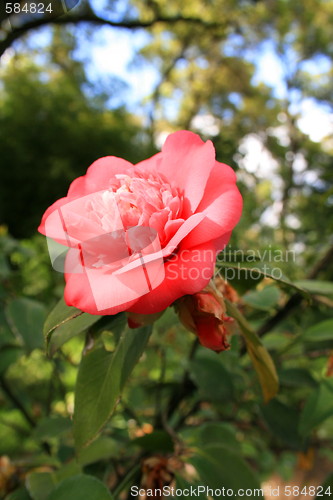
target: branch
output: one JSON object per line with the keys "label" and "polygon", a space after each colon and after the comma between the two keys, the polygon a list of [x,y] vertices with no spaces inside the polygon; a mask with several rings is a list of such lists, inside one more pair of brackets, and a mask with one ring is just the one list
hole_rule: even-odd
{"label": "branch", "polygon": [[[4,393],[13,404],[21,413],[31,428],[33,429],[36,427],[36,423],[25,407],[13,392],[10,386],[7,382],[3,376],[0,379],[0,386]],[[45,441],[41,442],[42,449],[48,454],[51,455],[51,449],[49,443]]]}
{"label": "branch", "polygon": [[6,380],[2,376],[0,380],[0,385],[3,391],[8,398],[21,413],[24,417],[25,419],[32,428],[36,426],[35,422],[21,402],[12,391],[9,385]]}
{"label": "branch", "polygon": [[[156,109],[158,103],[160,98],[160,92],[162,84],[166,81],[175,67],[178,62],[185,57],[186,50],[191,40],[191,37],[185,37],[187,38],[183,41],[181,49],[178,54],[174,56],[161,73],[160,79],[153,92],[152,97],[152,108]],[[151,130],[153,133],[155,126],[155,121],[154,112],[152,111],[150,115]]]}
{"label": "branch", "polygon": [[[170,399],[169,404],[166,411],[166,418],[170,419],[179,405],[183,399],[192,393],[195,387],[190,378],[189,370],[190,369],[186,368],[183,377],[182,381],[175,392],[173,394]],[[196,338],[192,345],[188,358],[189,363],[194,357],[196,352],[199,345],[198,339]]]}
{"label": "branch", "polygon": [[164,349],[160,349],[159,352],[161,359],[161,366],[159,379],[157,385],[157,389],[155,403],[155,419],[154,428],[157,429],[163,428],[163,419],[162,396],[162,389],[164,382],[166,370],[166,354]]}
{"label": "branch", "polygon": [[[277,313],[261,326],[257,332],[258,335],[261,336],[269,332],[280,322],[286,317],[288,316],[291,311],[301,303],[304,297],[300,293],[296,293],[292,295],[286,303]],[[323,257],[318,262],[306,277],[306,279],[315,279],[321,271],[323,271],[333,259],[333,246],[331,246]]]}
{"label": "branch", "polygon": [[125,472],[116,485],[113,491],[112,491],[114,498],[118,498],[121,492],[127,487],[131,480],[132,481],[136,481],[140,478],[141,474],[141,460],[142,456],[138,457],[133,466],[133,467],[126,471]]}
{"label": "branch", "polygon": [[179,15],[173,16],[166,16],[160,15],[150,20],[146,21],[138,19],[118,21],[114,21],[103,18],[90,11],[76,14],[65,15],[54,19],[47,17],[37,18],[10,32],[2,42],[0,42],[0,57],[2,56],[6,49],[10,47],[14,41],[18,39],[31,30],[50,24],[59,25],[86,23],[90,23],[98,25],[109,26],[115,28],[127,29],[129,30],[147,28],[159,23],[166,23],[172,25],[181,22],[200,25],[208,29],[221,27],[221,24],[216,22],[205,22],[202,18],[192,17],[184,17]]}

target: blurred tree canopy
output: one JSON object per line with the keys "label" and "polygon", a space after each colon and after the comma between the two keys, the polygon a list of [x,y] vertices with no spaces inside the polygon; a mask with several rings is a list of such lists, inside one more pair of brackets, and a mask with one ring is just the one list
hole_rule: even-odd
{"label": "blurred tree canopy", "polygon": [[[130,161],[138,161],[146,156],[149,142],[142,132],[139,120],[132,116],[123,108],[108,110],[105,105],[110,96],[97,92],[87,79],[83,65],[71,57],[75,47],[75,38],[70,32],[54,30],[51,46],[42,54],[16,54],[1,72],[0,105],[0,125],[2,132],[0,140],[0,153],[2,165],[2,180],[0,190],[0,219],[7,224],[12,234],[19,237],[30,236],[36,232],[42,212],[54,201],[66,195],[69,184],[73,179],[85,173],[88,166],[97,158],[111,154],[117,156],[125,157]],[[120,84],[114,81],[114,93]]]}

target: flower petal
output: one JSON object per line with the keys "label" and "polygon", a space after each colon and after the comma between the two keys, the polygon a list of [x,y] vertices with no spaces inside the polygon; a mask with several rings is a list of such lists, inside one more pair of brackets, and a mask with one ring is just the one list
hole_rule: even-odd
{"label": "flower petal", "polygon": [[66,284],[64,294],[64,298],[67,305],[75,307],[90,314],[97,315],[113,315],[128,309],[134,305],[137,299],[116,305],[116,306],[101,310],[97,306],[86,272],[74,274],[74,273],[65,274]]}
{"label": "flower petal", "polygon": [[216,253],[214,246],[211,244],[205,244],[193,249],[186,249],[178,253],[170,260],[165,263],[165,277],[162,283],[157,287],[139,299],[137,303],[128,309],[131,312],[146,314],[158,312],[163,310],[172,304],[175,300],[184,295],[193,294],[201,290],[208,284],[214,273]]}
{"label": "flower petal", "polygon": [[124,173],[130,168],[134,166],[131,163],[121,158],[110,156],[106,156],[95,161],[88,169],[86,174],[74,180],[69,188],[68,195],[69,198],[73,198],[108,189],[112,186],[112,180],[114,180],[114,175]]}
{"label": "flower petal", "polygon": [[58,200],[47,209],[44,214],[40,225],[38,229],[39,232],[47,236],[55,239],[62,244],[66,244],[66,241],[62,241],[63,231],[59,231],[55,227],[51,234],[45,234],[45,224],[47,219],[51,214],[53,212],[76,198],[81,197],[94,192],[107,190],[110,186],[110,182],[114,177],[115,174],[124,173],[129,168],[134,167],[131,163],[123,159],[112,156],[108,156],[96,160],[88,169],[86,175],[79,177],[72,182],[69,188],[67,196]]}
{"label": "flower petal", "polygon": [[132,261],[129,261],[124,267],[125,272],[129,272],[142,266],[143,261],[146,265],[158,260],[169,257],[176,249],[179,244],[185,236],[189,234],[204,218],[203,214],[195,214],[186,220],[173,237],[163,249],[159,249],[149,254],[144,256],[143,260],[138,258]]}
{"label": "flower petal", "polygon": [[226,350],[230,347],[226,339],[226,332],[225,328],[221,322],[213,316],[208,316],[206,317],[197,318],[196,323],[197,331],[200,343],[205,347],[214,351],[219,352]]}
{"label": "flower petal", "polygon": [[60,208],[68,203],[67,197],[63,197],[55,202],[49,207],[47,209],[43,215],[41,222],[37,230],[42,234],[50,238],[54,239],[58,242],[64,245],[68,246],[68,241],[63,227],[61,223],[61,219],[58,217],[50,217],[54,212],[58,212]]}
{"label": "flower petal", "polygon": [[189,247],[222,237],[226,233],[230,233],[240,219],[242,208],[242,197],[235,183],[235,175],[232,169],[226,165],[216,162],[215,166],[207,183],[205,194],[196,211],[201,212],[206,216],[204,221],[202,222],[184,239],[183,244]]}
{"label": "flower petal", "polygon": [[151,157],[140,162],[135,165],[135,170],[137,171],[144,172],[148,172],[154,174],[159,171],[159,167],[162,160],[162,153],[160,152]]}
{"label": "flower petal", "polygon": [[211,140],[204,143],[198,135],[188,131],[178,131],[168,136],[162,148],[162,160],[158,167],[160,172],[166,176],[171,183],[184,194],[188,206],[184,206],[182,217],[186,218],[196,210],[203,197],[208,179],[215,163],[215,150]]}

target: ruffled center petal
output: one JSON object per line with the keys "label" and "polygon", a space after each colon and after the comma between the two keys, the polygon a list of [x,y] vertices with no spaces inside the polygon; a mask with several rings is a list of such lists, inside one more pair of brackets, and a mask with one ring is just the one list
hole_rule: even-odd
{"label": "ruffled center petal", "polygon": [[149,227],[157,232],[162,249],[185,221],[179,217],[182,210],[182,195],[174,188],[160,175],[147,174],[133,169],[125,174],[116,174],[112,183],[112,187],[108,190],[95,193],[86,197],[85,211],[80,206],[80,214],[85,213],[85,219],[79,222],[75,217],[68,221],[68,232],[73,236],[78,237],[78,229],[84,234],[88,229],[90,238],[94,226],[96,234],[111,233],[119,229],[119,222],[125,230],[135,226]]}

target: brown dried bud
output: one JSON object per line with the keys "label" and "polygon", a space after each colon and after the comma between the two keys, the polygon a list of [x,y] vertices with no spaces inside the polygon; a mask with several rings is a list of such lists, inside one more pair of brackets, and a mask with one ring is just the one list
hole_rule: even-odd
{"label": "brown dried bud", "polygon": [[208,285],[205,289],[193,295],[188,295],[183,297],[176,302],[176,310],[183,325],[198,336],[200,343],[204,346],[217,352],[229,349],[229,345],[227,341],[227,332],[224,323],[229,320],[225,313],[225,306],[223,298],[219,293],[214,290],[212,286]]}

